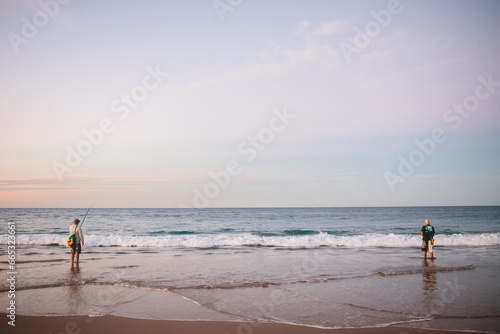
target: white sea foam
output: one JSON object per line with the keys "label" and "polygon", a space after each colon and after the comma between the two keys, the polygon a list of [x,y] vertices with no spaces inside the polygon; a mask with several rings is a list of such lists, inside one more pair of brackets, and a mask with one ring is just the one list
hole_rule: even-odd
{"label": "white sea foam", "polygon": [[[352,248],[375,247],[421,247],[421,235],[399,234],[369,234],[346,236],[333,235],[321,232],[322,233],[311,235],[275,236],[263,236],[247,233],[204,234],[190,235],[137,236],[127,235],[85,235],[86,246],[99,247],[119,246],[124,247],[170,247],[193,248],[229,247],[261,246],[272,247],[307,248],[325,247],[345,247]],[[441,235],[436,236],[435,246],[489,246],[500,245],[500,233],[485,233],[481,234],[463,234]],[[25,235],[17,235],[16,243],[20,245],[66,245],[67,236],[63,235],[43,234],[29,234]],[[0,244],[7,244],[7,236],[0,236]]]}

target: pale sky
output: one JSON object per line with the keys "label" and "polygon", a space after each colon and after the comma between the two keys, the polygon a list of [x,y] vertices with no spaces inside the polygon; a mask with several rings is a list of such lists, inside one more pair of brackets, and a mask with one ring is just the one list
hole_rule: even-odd
{"label": "pale sky", "polygon": [[0,4],[0,207],[102,207],[219,207],[500,205],[500,1],[350,1],[230,0],[152,1],[2,0]]}

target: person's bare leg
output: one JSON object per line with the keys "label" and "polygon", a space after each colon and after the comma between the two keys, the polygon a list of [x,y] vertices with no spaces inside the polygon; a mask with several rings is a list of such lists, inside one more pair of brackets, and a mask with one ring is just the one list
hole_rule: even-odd
{"label": "person's bare leg", "polygon": [[78,268],[79,264],[79,255],[77,252],[76,257],[76,265]]}
{"label": "person's bare leg", "polygon": [[433,253],[434,252],[430,252],[430,258],[433,259],[434,258]]}
{"label": "person's bare leg", "polygon": [[74,261],[75,255],[73,251],[71,254],[71,267],[75,266],[74,265]]}
{"label": "person's bare leg", "polygon": [[[425,260],[427,256],[427,252],[425,250],[423,253],[424,258]],[[431,255],[431,257],[432,257],[432,256]]]}

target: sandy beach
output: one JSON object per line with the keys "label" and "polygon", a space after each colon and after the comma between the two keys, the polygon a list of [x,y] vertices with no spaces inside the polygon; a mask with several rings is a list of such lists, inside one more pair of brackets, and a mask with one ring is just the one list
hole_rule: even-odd
{"label": "sandy beach", "polygon": [[[324,334],[328,333],[337,334],[421,334],[425,333],[434,334],[445,334],[464,333],[460,331],[451,331],[392,326],[388,327],[352,329],[324,329],[304,326],[272,323],[221,322],[217,321],[184,321],[162,320],[149,320],[110,316],[99,317],[77,316],[54,317],[32,316],[18,316],[15,323],[15,327],[8,325],[6,320],[1,322],[0,327],[2,333],[34,333],[35,329],[37,333],[61,333],[74,334],[78,333],[111,334],[146,333],[150,334],[161,333],[192,334],[196,333],[211,334],[238,334],[242,333],[249,334]],[[6,314],[1,314],[2,319],[6,319]]]}

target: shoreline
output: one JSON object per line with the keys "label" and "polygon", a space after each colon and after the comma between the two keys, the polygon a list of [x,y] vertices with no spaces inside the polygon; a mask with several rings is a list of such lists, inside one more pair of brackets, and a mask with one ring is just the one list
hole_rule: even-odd
{"label": "shoreline", "polygon": [[152,334],[170,332],[178,334],[186,333],[223,334],[241,333],[250,334],[348,334],[421,334],[425,333],[434,334],[461,334],[465,332],[486,333],[481,331],[432,329],[423,327],[410,327],[397,325],[384,327],[352,328],[341,328],[335,329],[283,323],[268,323],[233,321],[180,320],[160,320],[133,318],[108,315],[99,317],[79,316],[38,316],[16,315],[15,326],[9,325],[7,314],[0,312],[0,318],[4,320],[0,325],[0,332],[5,333],[25,333],[35,331],[42,333],[82,333],[105,334],[123,334],[144,332]]}

